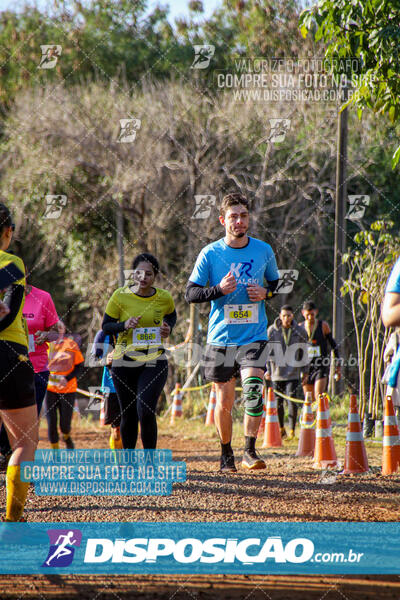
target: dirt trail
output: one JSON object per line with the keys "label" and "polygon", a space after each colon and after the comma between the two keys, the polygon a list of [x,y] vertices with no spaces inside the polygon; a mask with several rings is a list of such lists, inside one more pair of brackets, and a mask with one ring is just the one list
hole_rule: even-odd
{"label": "dirt trail", "polygon": [[[295,459],[295,444],[287,445],[274,451],[264,451],[267,461],[267,470],[251,473],[238,468],[238,473],[227,476],[217,473],[218,455],[216,442],[207,435],[200,442],[167,427],[166,435],[160,434],[159,447],[172,449],[174,459],[187,461],[187,482],[174,485],[173,495],[165,497],[51,497],[37,496],[30,490],[27,505],[28,520],[34,522],[95,521],[184,521],[189,522],[202,521],[398,521],[400,500],[400,476],[385,478],[380,475],[381,446],[369,443],[368,455],[372,471],[365,476],[328,478],[329,483],[324,483],[320,472],[311,468],[311,459]],[[9,576],[0,576],[0,598],[38,599],[78,597],[82,600],[154,599],[206,599],[217,598],[277,600],[290,599],[352,600],[365,598],[400,599],[400,578],[395,576],[222,576],[77,576]],[[74,436],[77,448],[107,447],[108,430],[93,427],[80,429]],[[0,473],[0,503],[5,506],[5,477]],[[47,445],[41,432],[41,448]],[[343,459],[343,449],[337,448],[339,457]]]}

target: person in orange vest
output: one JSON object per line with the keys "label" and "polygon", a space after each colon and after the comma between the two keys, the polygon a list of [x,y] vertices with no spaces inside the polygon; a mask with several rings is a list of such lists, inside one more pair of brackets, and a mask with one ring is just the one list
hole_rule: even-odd
{"label": "person in orange vest", "polygon": [[84,358],[77,344],[71,336],[66,334],[54,342],[50,343],[49,352],[49,368],[50,374],[46,397],[46,417],[48,425],[48,437],[52,448],[59,448],[58,419],[59,413],[59,425],[67,449],[74,449],[74,444],[71,435],[71,425],[77,387],[77,382],[83,371]]}

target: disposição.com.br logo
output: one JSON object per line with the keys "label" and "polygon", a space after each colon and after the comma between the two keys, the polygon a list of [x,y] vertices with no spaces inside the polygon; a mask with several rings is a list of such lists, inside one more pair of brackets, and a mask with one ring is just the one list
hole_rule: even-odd
{"label": "disposi\u00e7\u00e3o.com.br logo", "polygon": [[67,567],[72,564],[75,552],[75,548],[80,546],[82,539],[82,532],[77,529],[51,529],[46,531],[49,537],[49,541],[50,545],[48,554],[42,566],[54,568]]}

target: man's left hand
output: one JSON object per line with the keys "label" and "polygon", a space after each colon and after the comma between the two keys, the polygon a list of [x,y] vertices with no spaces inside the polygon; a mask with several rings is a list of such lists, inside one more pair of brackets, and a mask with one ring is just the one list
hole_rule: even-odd
{"label": "man's left hand", "polygon": [[247,290],[249,298],[252,302],[256,302],[261,301],[266,299],[267,291],[266,289],[261,286],[257,284],[250,284],[247,286]]}

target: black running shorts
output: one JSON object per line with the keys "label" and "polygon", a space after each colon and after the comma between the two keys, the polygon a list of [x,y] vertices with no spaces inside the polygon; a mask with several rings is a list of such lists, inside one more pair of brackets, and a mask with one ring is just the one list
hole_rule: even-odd
{"label": "black running shorts", "polygon": [[264,372],[267,358],[267,341],[262,340],[240,346],[222,346],[207,345],[203,355],[202,362],[204,369],[205,378],[210,381],[219,382],[226,382],[239,375],[241,369],[250,367],[262,369]]}
{"label": "black running shorts", "polygon": [[28,407],[36,404],[35,395],[34,370],[29,358],[28,351],[26,347],[17,343],[3,340],[0,340],[0,410],[14,409]]}
{"label": "black running shorts", "polygon": [[329,377],[329,369],[325,367],[321,367],[313,368],[311,367],[309,372],[308,375],[307,384],[313,385],[316,381],[325,378]]}

